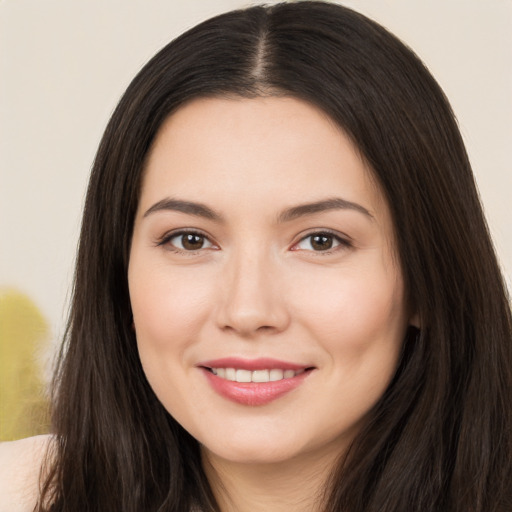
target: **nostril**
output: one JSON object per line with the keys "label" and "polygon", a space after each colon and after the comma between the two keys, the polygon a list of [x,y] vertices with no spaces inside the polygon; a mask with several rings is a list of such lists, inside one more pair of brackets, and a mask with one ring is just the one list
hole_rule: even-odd
{"label": "nostril", "polygon": [[260,330],[266,331],[273,330],[276,328],[272,326],[262,325],[264,326],[260,326],[257,330],[258,330],[262,331]]}

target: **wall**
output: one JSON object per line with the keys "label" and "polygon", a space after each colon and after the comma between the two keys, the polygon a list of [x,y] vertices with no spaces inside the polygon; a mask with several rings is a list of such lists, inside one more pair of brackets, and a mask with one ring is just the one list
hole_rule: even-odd
{"label": "wall", "polygon": [[[0,287],[8,287],[29,297],[48,324],[50,345],[62,337],[69,295],[82,206],[88,175],[101,134],[119,97],[137,71],[158,49],[181,32],[213,14],[250,4],[239,0],[130,0],[89,0],[83,3],[64,0],[2,0],[0,8]],[[509,210],[512,181],[509,147],[512,142],[512,0],[348,0],[342,2],[376,19],[408,43],[423,58],[451,100],[467,144],[490,225],[508,280],[512,274],[512,220]]]}

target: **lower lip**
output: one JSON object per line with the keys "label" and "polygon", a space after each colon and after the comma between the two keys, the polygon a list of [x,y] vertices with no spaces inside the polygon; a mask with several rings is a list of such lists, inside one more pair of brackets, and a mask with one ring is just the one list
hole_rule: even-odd
{"label": "lower lip", "polygon": [[300,386],[312,371],[307,370],[294,377],[277,381],[258,383],[240,383],[235,381],[231,381],[218,377],[208,370],[202,368],[205,375],[213,389],[223,397],[239,404],[250,406],[258,406],[267,404],[285,395]]}

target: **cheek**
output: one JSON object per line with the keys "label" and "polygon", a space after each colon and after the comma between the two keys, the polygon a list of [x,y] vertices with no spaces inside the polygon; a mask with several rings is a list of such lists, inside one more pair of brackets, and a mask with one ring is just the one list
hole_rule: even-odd
{"label": "cheek", "polygon": [[200,284],[203,280],[191,275],[183,276],[183,272],[170,272],[168,268],[157,265],[138,265],[137,259],[133,258],[130,264],[129,275],[129,290],[139,355],[147,380],[158,398],[167,410],[178,417],[182,414],[186,397],[195,393],[193,389],[183,387],[183,383],[187,382],[187,350],[196,341],[208,315],[208,306],[211,301],[211,288]]}
{"label": "cheek", "polygon": [[328,401],[317,398],[317,410],[313,413],[320,417],[324,408],[330,407],[334,418],[326,427],[332,436],[338,431],[340,422],[346,425],[356,425],[381,397],[395,373],[407,325],[407,320],[404,307],[402,282],[396,273],[354,273],[347,273],[324,281],[322,294],[302,294],[301,318],[310,336],[326,353],[322,386]]}
{"label": "cheek", "polygon": [[208,314],[208,306],[211,302],[211,287],[207,286],[205,281],[196,276],[169,272],[169,269],[155,267],[150,271],[137,267],[136,261],[130,271],[129,277],[130,297],[138,343],[142,358],[146,351],[159,353],[172,352],[185,348],[196,336]]}
{"label": "cheek", "polygon": [[301,318],[308,329],[321,344],[331,344],[334,350],[352,350],[359,352],[380,345],[401,345],[407,323],[403,301],[403,286],[397,272],[364,272],[348,269],[346,271],[333,275],[318,276],[314,286],[300,286],[294,292],[297,317]]}

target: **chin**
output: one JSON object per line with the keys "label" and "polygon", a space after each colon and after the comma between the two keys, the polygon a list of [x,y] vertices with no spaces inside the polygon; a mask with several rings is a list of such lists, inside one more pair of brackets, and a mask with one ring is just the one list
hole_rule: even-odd
{"label": "chin", "polygon": [[260,465],[277,464],[285,462],[294,458],[298,454],[294,451],[282,450],[276,450],[269,446],[261,447],[234,447],[222,447],[214,451],[204,447],[209,454],[216,458],[231,462],[232,463],[252,465]]}
{"label": "chin", "polygon": [[235,463],[244,464],[270,464],[281,463],[296,457],[304,450],[297,442],[290,442],[291,438],[286,439],[286,433],[278,436],[278,438],[273,439],[268,436],[256,436],[252,438],[245,432],[238,436],[234,435],[223,441],[218,439],[210,443],[201,443],[203,450],[212,457]]}

